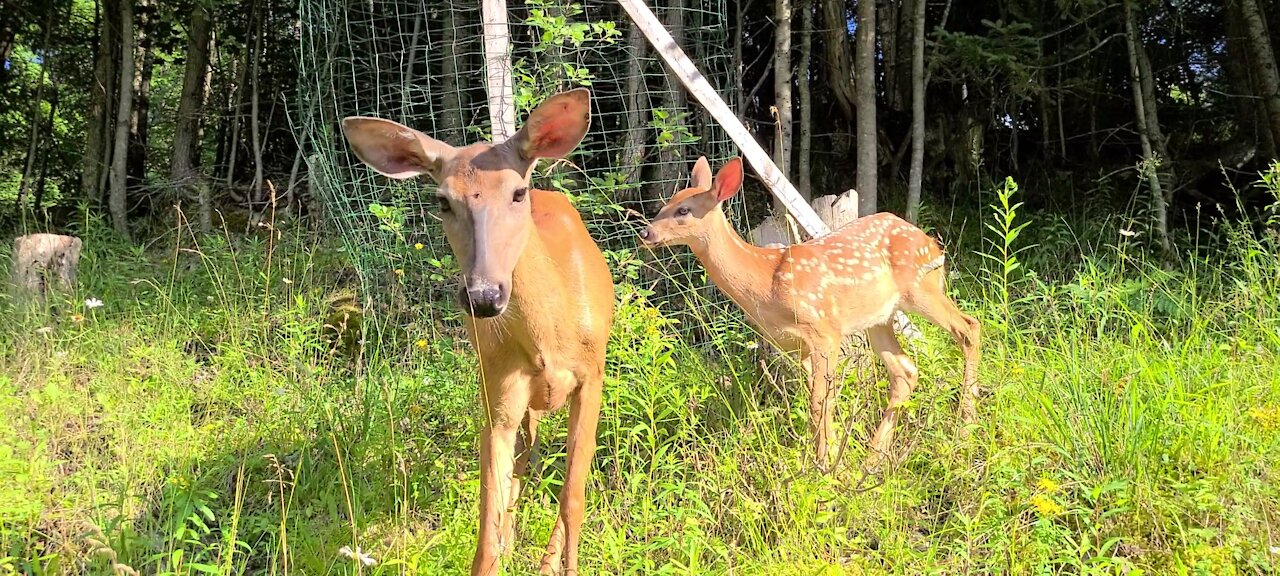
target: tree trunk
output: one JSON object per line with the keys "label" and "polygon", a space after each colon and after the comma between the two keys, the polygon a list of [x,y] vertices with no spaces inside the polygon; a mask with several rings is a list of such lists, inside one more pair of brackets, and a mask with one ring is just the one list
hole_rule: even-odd
{"label": "tree trunk", "polygon": [[639,191],[645,154],[645,144],[648,120],[645,113],[648,109],[644,97],[647,88],[644,76],[644,60],[647,50],[648,42],[639,26],[632,21],[628,31],[629,58],[625,88],[627,133],[623,148],[621,163],[628,184],[638,186],[633,190],[629,190],[627,195],[639,198],[645,196]]}
{"label": "tree trunk", "polygon": [[201,232],[208,232],[211,226],[211,217],[204,208],[200,198],[200,190],[208,189],[193,182],[198,176],[195,169],[199,155],[200,131],[208,87],[206,81],[209,69],[210,25],[209,15],[202,3],[196,3],[192,11],[188,36],[188,45],[182,92],[177,113],[176,131],[174,135],[170,177],[174,184],[186,191],[185,197],[195,199],[197,206],[197,221]]}
{"label": "tree trunk", "polygon": [[848,35],[848,17],[845,0],[819,0],[823,11],[824,45],[826,53],[827,77],[834,97],[839,108],[846,119],[851,120],[855,119],[856,97],[856,88],[853,73],[853,54]]}
{"label": "tree trunk", "polygon": [[[0,11],[0,62],[4,62],[9,59],[16,44],[17,22],[17,14],[15,10],[4,9]],[[7,83],[9,71],[6,66],[0,65],[0,87]]]}
{"label": "tree trunk", "polygon": [[[659,147],[658,179],[654,184],[656,188],[650,197],[659,198],[668,196],[674,188],[679,188],[678,183],[689,168],[684,165],[682,145],[673,144]],[[675,75],[669,72],[663,76],[665,87],[662,106],[670,115],[670,123],[683,126],[685,120],[680,116],[686,109],[686,99],[683,87]],[[676,45],[684,46],[684,10],[686,0],[671,0],[663,15],[664,23]]]}
{"label": "tree trunk", "polygon": [[1155,75],[1144,45],[1141,41],[1140,36],[1135,46],[1137,55],[1144,102],[1144,112],[1146,112],[1148,136],[1156,156],[1160,159],[1160,168],[1164,172],[1161,177],[1161,186],[1165,194],[1165,205],[1171,203],[1173,191],[1176,187],[1176,174],[1173,161],[1167,150],[1167,139],[1163,133],[1158,113],[1158,106],[1154,88]]}
{"label": "tree trunk", "polygon": [[[43,51],[35,97],[31,103],[30,127],[26,160],[17,197],[16,208],[21,212],[24,208],[27,194],[32,185],[37,156],[40,148],[42,117],[41,104],[44,100],[44,95],[46,80],[52,60],[52,52],[50,44],[55,10],[51,8],[47,14],[44,25],[44,33],[42,47]],[[49,123],[52,128],[52,117]]]}
{"label": "tree trunk", "polygon": [[110,122],[111,101],[114,94],[115,60],[113,56],[116,35],[111,15],[116,13],[115,0],[102,0],[98,3],[97,16],[97,45],[95,49],[95,62],[86,121],[85,149],[82,159],[83,170],[80,185],[82,197],[95,205],[100,203],[102,198],[101,177],[108,163],[105,162]]}
{"label": "tree trunk", "polygon": [[[230,136],[226,147],[227,167],[225,185],[227,189],[231,189],[235,178],[240,146],[240,134],[243,117],[243,111],[245,100],[245,93],[248,80],[251,44],[246,41],[241,59],[233,64],[233,68],[239,68],[232,104],[229,112],[231,119]],[[246,26],[246,30],[252,33],[253,27],[253,19],[256,13],[256,2],[255,9],[251,11]]]}
{"label": "tree trunk", "polygon": [[44,194],[46,189],[47,175],[47,170],[50,153],[50,149],[56,149],[57,145],[53,131],[54,119],[56,115],[58,100],[56,93],[51,101],[51,110],[49,116],[49,129],[50,135],[49,139],[45,141],[44,149],[41,154],[41,164],[36,178],[37,181],[34,193],[33,202],[32,213],[38,215],[41,213]]}
{"label": "tree trunk", "polygon": [[439,122],[446,139],[454,139],[456,144],[461,144],[457,140],[461,135],[463,123],[460,97],[461,81],[457,59],[464,51],[452,47],[459,47],[459,19],[455,12],[456,8],[452,6],[445,6],[443,23],[444,35],[441,82],[442,90],[442,108]]}
{"label": "tree trunk", "polygon": [[1156,153],[1162,157],[1162,161],[1168,161],[1166,139],[1163,134],[1158,118],[1154,88],[1154,74],[1143,43],[1139,33],[1134,43],[1146,115],[1148,136]]}
{"label": "tree trunk", "polygon": [[[782,174],[789,179],[794,177],[791,167],[792,136],[793,132],[792,117],[793,109],[792,100],[791,27],[792,13],[790,0],[775,0],[774,67],[774,92],[778,126],[773,152],[773,159]],[[775,201],[775,211],[783,208]]]}
{"label": "tree trunk", "polygon": [[906,219],[913,224],[918,223],[922,186],[925,139],[925,73],[924,58],[926,19],[926,0],[916,0],[911,18],[913,22],[911,72],[912,98],[911,151],[908,184]]}
{"label": "tree trunk", "polygon": [[123,0],[103,0],[103,21],[109,50],[106,56],[110,64],[104,77],[104,89],[106,93],[106,106],[104,107],[101,127],[103,142],[98,160],[98,178],[96,184],[96,194],[93,199],[98,206],[105,206],[108,193],[109,181],[114,155],[114,136],[115,118],[119,105],[119,65],[123,61],[122,52],[120,10],[119,5]]}
{"label": "tree trunk", "polygon": [[1155,229],[1157,238],[1165,255],[1170,253],[1167,223],[1167,212],[1164,193],[1159,176],[1159,160],[1153,148],[1150,130],[1146,99],[1144,93],[1139,54],[1142,39],[1138,36],[1131,4],[1127,0],[1124,4],[1124,17],[1131,81],[1131,87],[1140,142],[1144,158],[1144,174],[1151,188],[1153,207],[1156,219]]}
{"label": "tree trunk", "polygon": [[1065,101],[1065,91],[1062,86],[1061,68],[1057,72],[1057,89],[1056,108],[1055,106],[1058,133],[1059,155],[1060,161],[1065,163],[1067,159],[1066,134],[1063,113],[1063,109]]}
{"label": "tree trunk", "polygon": [[1051,106],[1050,101],[1051,90],[1047,83],[1048,71],[1042,71],[1037,74],[1038,80],[1037,84],[1037,97],[1039,116],[1039,123],[1041,131],[1041,148],[1042,158],[1047,165],[1052,160],[1053,147],[1052,124],[1050,113]]}
{"label": "tree trunk", "polygon": [[258,11],[257,25],[255,29],[251,95],[251,138],[255,163],[254,168],[254,179],[249,196],[254,202],[261,203],[263,199],[263,185],[264,181],[260,123],[259,117],[260,113],[260,63],[262,55],[262,47],[266,15],[261,7]]}
{"label": "tree trunk", "polygon": [[126,200],[127,196],[127,163],[130,121],[132,113],[133,79],[134,75],[133,20],[133,0],[119,0],[121,30],[120,41],[119,92],[110,178],[111,183],[109,201],[109,207],[115,231],[128,241],[129,237]]}
{"label": "tree trunk", "polygon": [[36,182],[31,212],[37,215],[41,213],[47,177],[47,171],[50,155],[58,146],[54,127],[60,100],[59,94],[56,88],[58,84],[51,78],[50,83],[53,91],[48,101],[50,106],[46,130],[48,137],[43,140],[40,152],[40,165],[36,177]]}
{"label": "tree trunk", "polygon": [[291,167],[287,185],[285,189],[284,200],[284,208],[286,212],[291,211],[294,205],[295,189],[298,179],[298,175],[300,171],[304,154],[305,146],[307,140],[305,136],[299,142]]}
{"label": "tree trunk", "polygon": [[899,93],[899,68],[896,18],[898,10],[898,2],[890,0],[882,2],[883,6],[877,13],[877,34],[880,53],[880,59],[884,80],[884,103],[889,110],[902,110],[902,100]]}
{"label": "tree trunk", "polygon": [[859,213],[864,216],[877,212],[877,168],[876,69],[876,5],[874,0],[858,0],[856,30],[855,74],[857,93],[857,116],[856,131],[857,165],[856,187],[859,194]]}
{"label": "tree trunk", "polygon": [[132,186],[141,185],[145,179],[148,151],[150,90],[154,65],[154,57],[151,19],[154,8],[151,0],[137,0],[137,23],[136,27],[137,61],[141,65],[135,66],[133,106],[131,122],[131,134],[127,162],[127,176]]}
{"label": "tree trunk", "polygon": [[410,38],[410,43],[406,51],[407,57],[401,76],[403,80],[401,85],[404,87],[404,96],[407,100],[412,93],[416,77],[415,70],[418,59],[418,54],[420,50],[419,41],[423,38],[422,27],[424,24],[424,20],[429,12],[425,11],[415,16],[413,27]]}
{"label": "tree trunk", "polygon": [[1277,148],[1273,143],[1269,123],[1263,119],[1267,116],[1265,103],[1249,96],[1261,93],[1255,81],[1256,74],[1251,73],[1251,63],[1253,59],[1238,2],[1228,2],[1226,14],[1226,34],[1225,38],[1226,54],[1221,60],[1226,79],[1233,93],[1242,96],[1231,99],[1236,109],[1236,123],[1244,133],[1248,133],[1261,150],[1262,156],[1275,157]]}
{"label": "tree trunk", "polygon": [[755,0],[748,0],[736,3],[736,8],[734,28],[734,54],[733,69],[737,72],[736,97],[734,104],[740,111],[746,111],[746,89],[744,83],[746,67],[743,51],[745,34],[745,15]]}
{"label": "tree trunk", "polygon": [[1266,25],[1266,21],[1257,0],[1234,0],[1238,5],[1246,33],[1254,67],[1256,68],[1260,91],[1259,95],[1264,101],[1267,113],[1271,139],[1276,148],[1280,148],[1280,73],[1277,69],[1277,63]]}
{"label": "tree trunk", "polygon": [[813,11],[815,7],[812,0],[802,0],[800,62],[798,68],[800,74],[799,85],[799,105],[800,117],[799,156],[797,164],[797,185],[799,193],[807,202],[813,197],[811,171],[812,141],[812,89],[811,85],[812,75],[811,71],[812,49]]}

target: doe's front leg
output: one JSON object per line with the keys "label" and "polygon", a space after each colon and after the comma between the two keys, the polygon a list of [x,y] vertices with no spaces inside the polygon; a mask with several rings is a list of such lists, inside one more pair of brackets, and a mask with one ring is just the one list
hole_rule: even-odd
{"label": "doe's front leg", "polygon": [[540,566],[540,574],[562,574],[566,576],[578,576],[578,550],[581,526],[585,510],[585,489],[595,450],[603,381],[602,375],[580,386],[570,404],[569,433],[566,449],[568,457],[566,480],[560,491],[560,510],[550,541]]}
{"label": "doe's front leg", "polygon": [[541,412],[531,409],[526,413],[522,425],[522,434],[518,435],[515,447],[515,457],[511,483],[510,493],[503,522],[502,540],[505,544],[505,552],[509,555],[512,549],[515,538],[516,522],[515,518],[518,511],[518,504],[523,485],[527,482],[530,474],[529,467],[531,460],[536,459],[537,443],[537,429],[541,416]]}
{"label": "doe's front leg", "polygon": [[506,523],[508,519],[508,510],[515,481],[514,474],[516,442],[519,426],[526,414],[528,404],[526,380],[515,373],[496,379],[503,383],[495,387],[481,383],[488,422],[480,434],[480,516],[477,546],[471,569],[471,576],[492,576],[498,573],[501,555],[513,544],[507,540]]}

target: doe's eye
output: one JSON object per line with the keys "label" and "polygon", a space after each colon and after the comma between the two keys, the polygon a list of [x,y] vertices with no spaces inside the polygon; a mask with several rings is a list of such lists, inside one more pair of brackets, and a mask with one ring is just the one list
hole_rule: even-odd
{"label": "doe's eye", "polygon": [[528,190],[527,188],[523,187],[514,191],[513,196],[513,202],[518,203],[524,201],[527,196]]}
{"label": "doe's eye", "polygon": [[450,202],[448,198],[442,195],[437,195],[436,198],[438,202],[439,210],[440,212],[445,213],[451,212],[451,207]]}
{"label": "doe's eye", "polygon": [[685,216],[691,214],[691,209],[687,206],[682,206],[677,209],[676,214],[679,216]]}

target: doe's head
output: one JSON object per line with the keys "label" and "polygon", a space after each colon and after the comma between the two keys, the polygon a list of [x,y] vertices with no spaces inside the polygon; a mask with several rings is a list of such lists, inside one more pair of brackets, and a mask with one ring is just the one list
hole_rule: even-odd
{"label": "doe's head", "polygon": [[695,164],[691,177],[690,186],[676,193],[659,211],[657,215],[639,235],[641,243],[649,247],[687,245],[705,240],[709,226],[718,219],[725,218],[720,204],[735,195],[741,187],[744,175],[741,158],[731,158],[713,177],[706,157],[700,157]]}
{"label": "doe's head", "polygon": [[425,174],[437,184],[436,199],[446,237],[462,268],[463,280],[459,296],[463,308],[475,317],[486,318],[502,314],[510,301],[513,272],[532,232],[533,222],[528,192],[532,171],[538,158],[561,158],[573,150],[585,135],[590,124],[589,91],[581,88],[552,96],[532,111],[520,130],[511,138],[498,144],[481,142],[457,148],[393,121],[370,117],[348,117],[343,120],[343,131],[357,158],[378,172],[394,179],[411,179]]}

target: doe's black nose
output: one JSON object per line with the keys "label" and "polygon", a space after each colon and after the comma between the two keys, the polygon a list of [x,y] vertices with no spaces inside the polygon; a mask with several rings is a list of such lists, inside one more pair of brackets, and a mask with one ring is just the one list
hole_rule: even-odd
{"label": "doe's black nose", "polygon": [[487,318],[496,316],[502,312],[501,302],[502,290],[500,285],[488,283],[484,283],[473,287],[464,287],[460,295],[463,307],[475,317]]}

